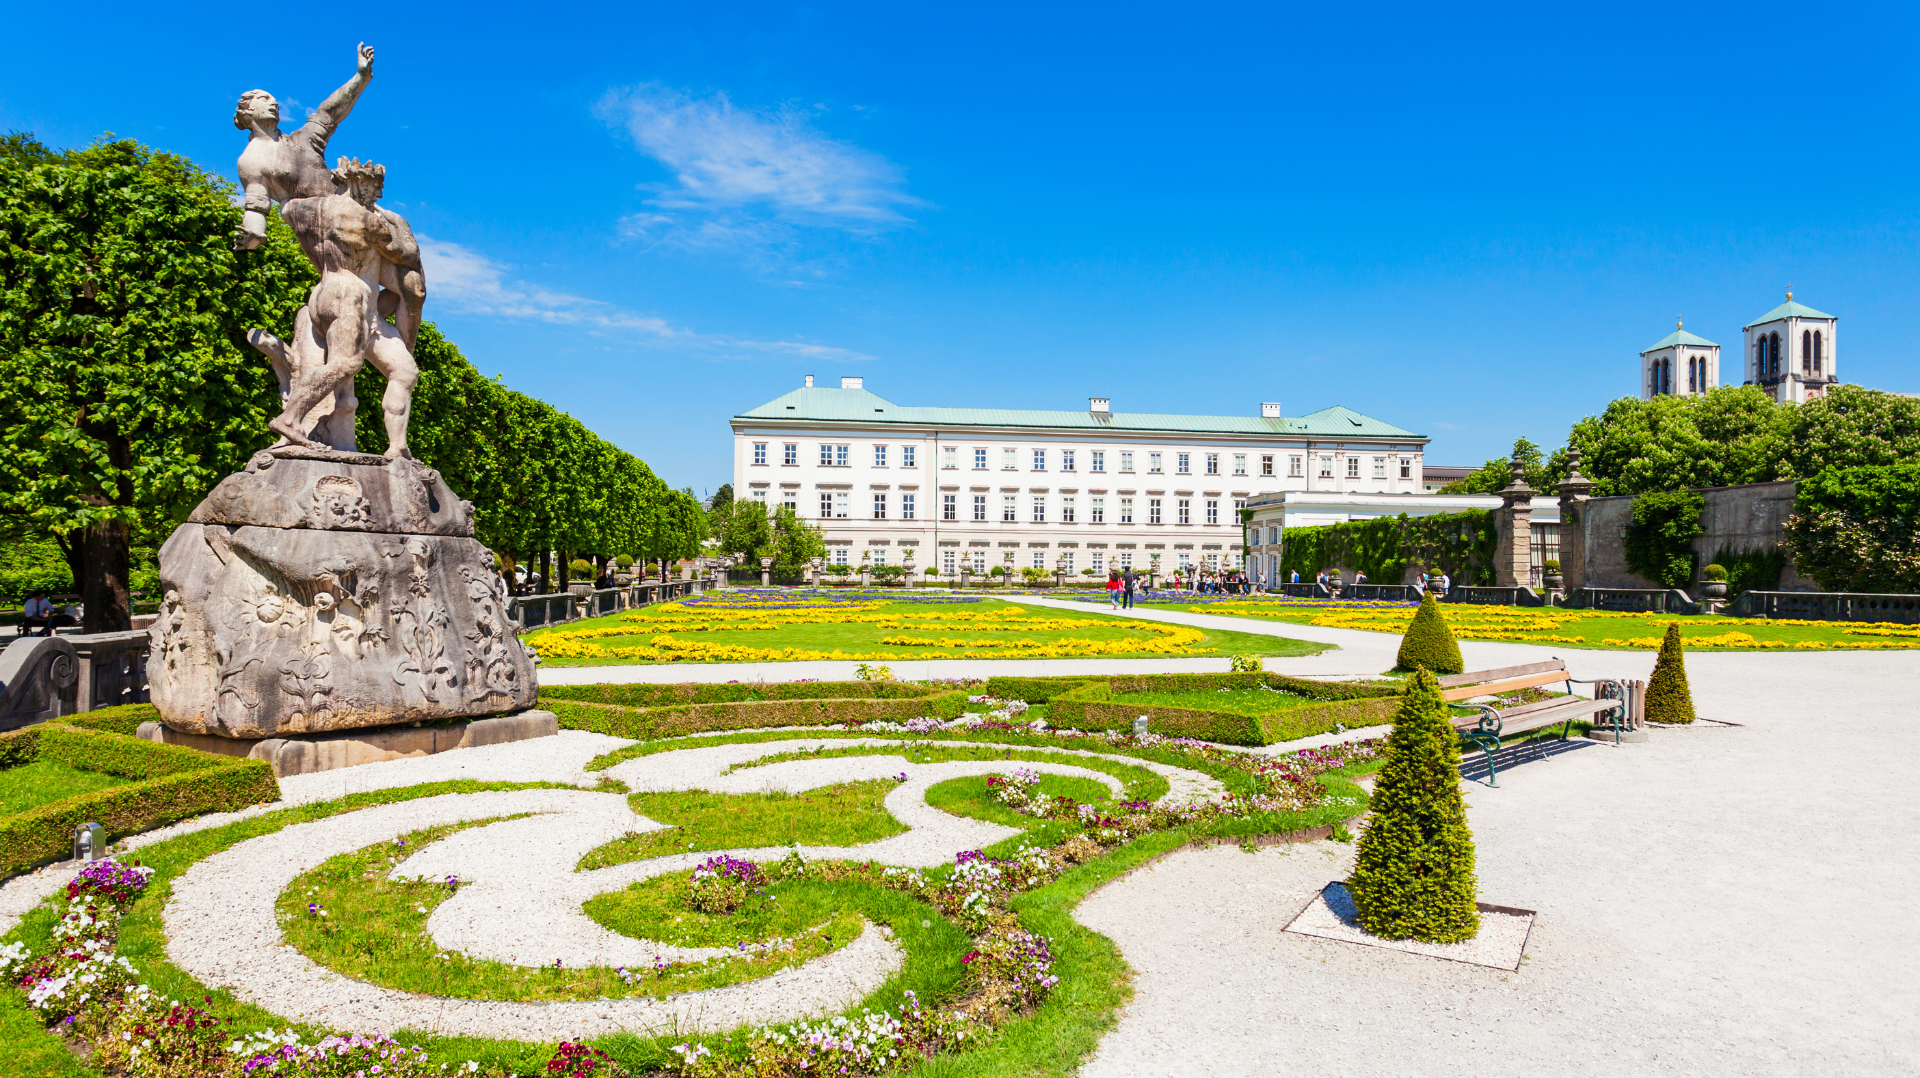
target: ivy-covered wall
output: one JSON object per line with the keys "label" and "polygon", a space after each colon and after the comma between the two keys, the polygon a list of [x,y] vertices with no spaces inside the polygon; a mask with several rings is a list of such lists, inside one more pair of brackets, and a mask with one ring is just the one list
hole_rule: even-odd
{"label": "ivy-covered wall", "polygon": [[1489,510],[1470,510],[1411,518],[1407,514],[1323,526],[1286,528],[1281,572],[1298,571],[1303,581],[1311,579],[1322,569],[1340,568],[1350,577],[1354,571],[1364,572],[1371,583],[1401,584],[1409,570],[1442,571],[1459,584],[1492,584],[1494,557],[1497,541],[1495,515]]}

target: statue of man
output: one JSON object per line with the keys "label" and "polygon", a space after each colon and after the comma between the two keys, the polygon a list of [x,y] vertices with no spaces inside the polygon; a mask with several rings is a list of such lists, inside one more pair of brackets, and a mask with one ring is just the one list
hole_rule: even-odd
{"label": "statue of man", "polygon": [[[251,134],[239,161],[245,212],[235,248],[252,250],[265,240],[267,212],[274,201],[323,279],[314,296],[327,289],[329,245],[358,249],[365,240],[329,235],[338,215],[321,212],[316,204],[332,199],[355,201],[325,162],[328,142],[372,77],[373,48],[360,44],[356,74],[330,96],[294,134],[280,132],[278,102],[264,90],[250,90],[240,97],[234,117],[235,126]],[[371,281],[378,296],[366,305],[378,325],[365,331],[365,346],[346,359],[357,370],[362,360],[371,360],[384,374],[388,367],[407,372],[403,386],[389,374],[385,416],[389,437],[388,456],[405,455],[405,426],[413,379],[412,351],[426,294],[419,247],[404,219],[386,209],[372,207],[382,181],[373,180],[365,210],[383,220],[378,245],[387,268],[360,273],[366,267],[356,260],[353,274]],[[334,371],[297,371],[301,365],[326,365],[332,343],[334,315],[315,320],[310,304],[299,313],[291,345],[260,329],[250,333],[249,340],[273,362],[287,410],[271,426],[289,442],[317,448],[352,448],[354,399],[350,377],[343,382]],[[292,408],[297,383],[323,381],[337,389],[331,401],[304,391],[296,395],[310,403],[297,415]],[[395,319],[401,363],[388,339],[387,315]],[[359,217],[347,211],[347,231],[360,230]],[[336,299],[344,294],[337,283],[328,294]],[[335,272],[345,269],[340,258],[332,256]]]}
{"label": "statue of man", "polygon": [[[258,329],[249,336],[255,345],[291,372],[282,414],[268,424],[288,442],[322,450],[339,445],[313,439],[306,422],[328,401],[345,402],[350,423],[354,375],[369,361],[387,380],[382,410],[389,441],[387,457],[409,456],[406,433],[417,368],[407,345],[386,318],[400,305],[405,255],[417,249],[403,219],[375,204],[383,192],[384,167],[343,157],[329,175],[341,193],[295,199],[283,204],[283,216],[296,232],[313,240],[310,252],[322,274],[297,317],[293,341],[284,343]],[[330,421],[338,421],[338,404]]]}

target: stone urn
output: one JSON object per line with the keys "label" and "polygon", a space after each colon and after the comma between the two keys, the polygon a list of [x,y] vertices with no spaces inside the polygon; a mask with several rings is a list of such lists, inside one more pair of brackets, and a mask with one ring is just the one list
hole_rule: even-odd
{"label": "stone urn", "polygon": [[592,581],[569,581],[568,592],[573,595],[579,597],[590,595],[595,590]]}
{"label": "stone urn", "polygon": [[1707,581],[1702,583],[1701,592],[1703,598],[1718,600],[1726,599],[1729,589],[1726,581]]}
{"label": "stone urn", "polygon": [[633,582],[634,578],[631,572],[623,571],[614,573],[614,582],[617,587],[629,587]]}
{"label": "stone urn", "polygon": [[1559,590],[1564,588],[1564,575],[1557,573],[1548,573],[1543,575],[1544,586],[1548,589],[1555,590]]}

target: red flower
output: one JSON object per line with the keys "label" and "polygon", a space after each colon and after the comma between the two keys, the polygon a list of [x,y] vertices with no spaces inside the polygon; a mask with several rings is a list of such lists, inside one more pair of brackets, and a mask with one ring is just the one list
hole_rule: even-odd
{"label": "red flower", "polygon": [[969,964],[978,957],[979,953],[976,949],[967,953],[962,960],[964,964]]}

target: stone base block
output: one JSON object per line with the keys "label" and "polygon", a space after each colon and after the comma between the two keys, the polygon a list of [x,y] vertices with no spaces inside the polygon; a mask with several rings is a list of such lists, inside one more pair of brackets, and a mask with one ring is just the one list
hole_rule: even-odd
{"label": "stone base block", "polygon": [[421,757],[455,749],[496,745],[558,734],[557,715],[538,709],[439,727],[396,726],[365,728],[337,733],[250,740],[180,732],[153,721],[141,725],[136,734],[143,739],[195,748],[201,751],[270,761],[279,777],[326,771],[403,758]]}
{"label": "stone base block", "polygon": [[[1648,731],[1643,729],[1619,731],[1619,743],[1646,743],[1649,739]],[[1592,739],[1609,743],[1615,743],[1615,732],[1609,728],[1595,728],[1586,735]]]}

